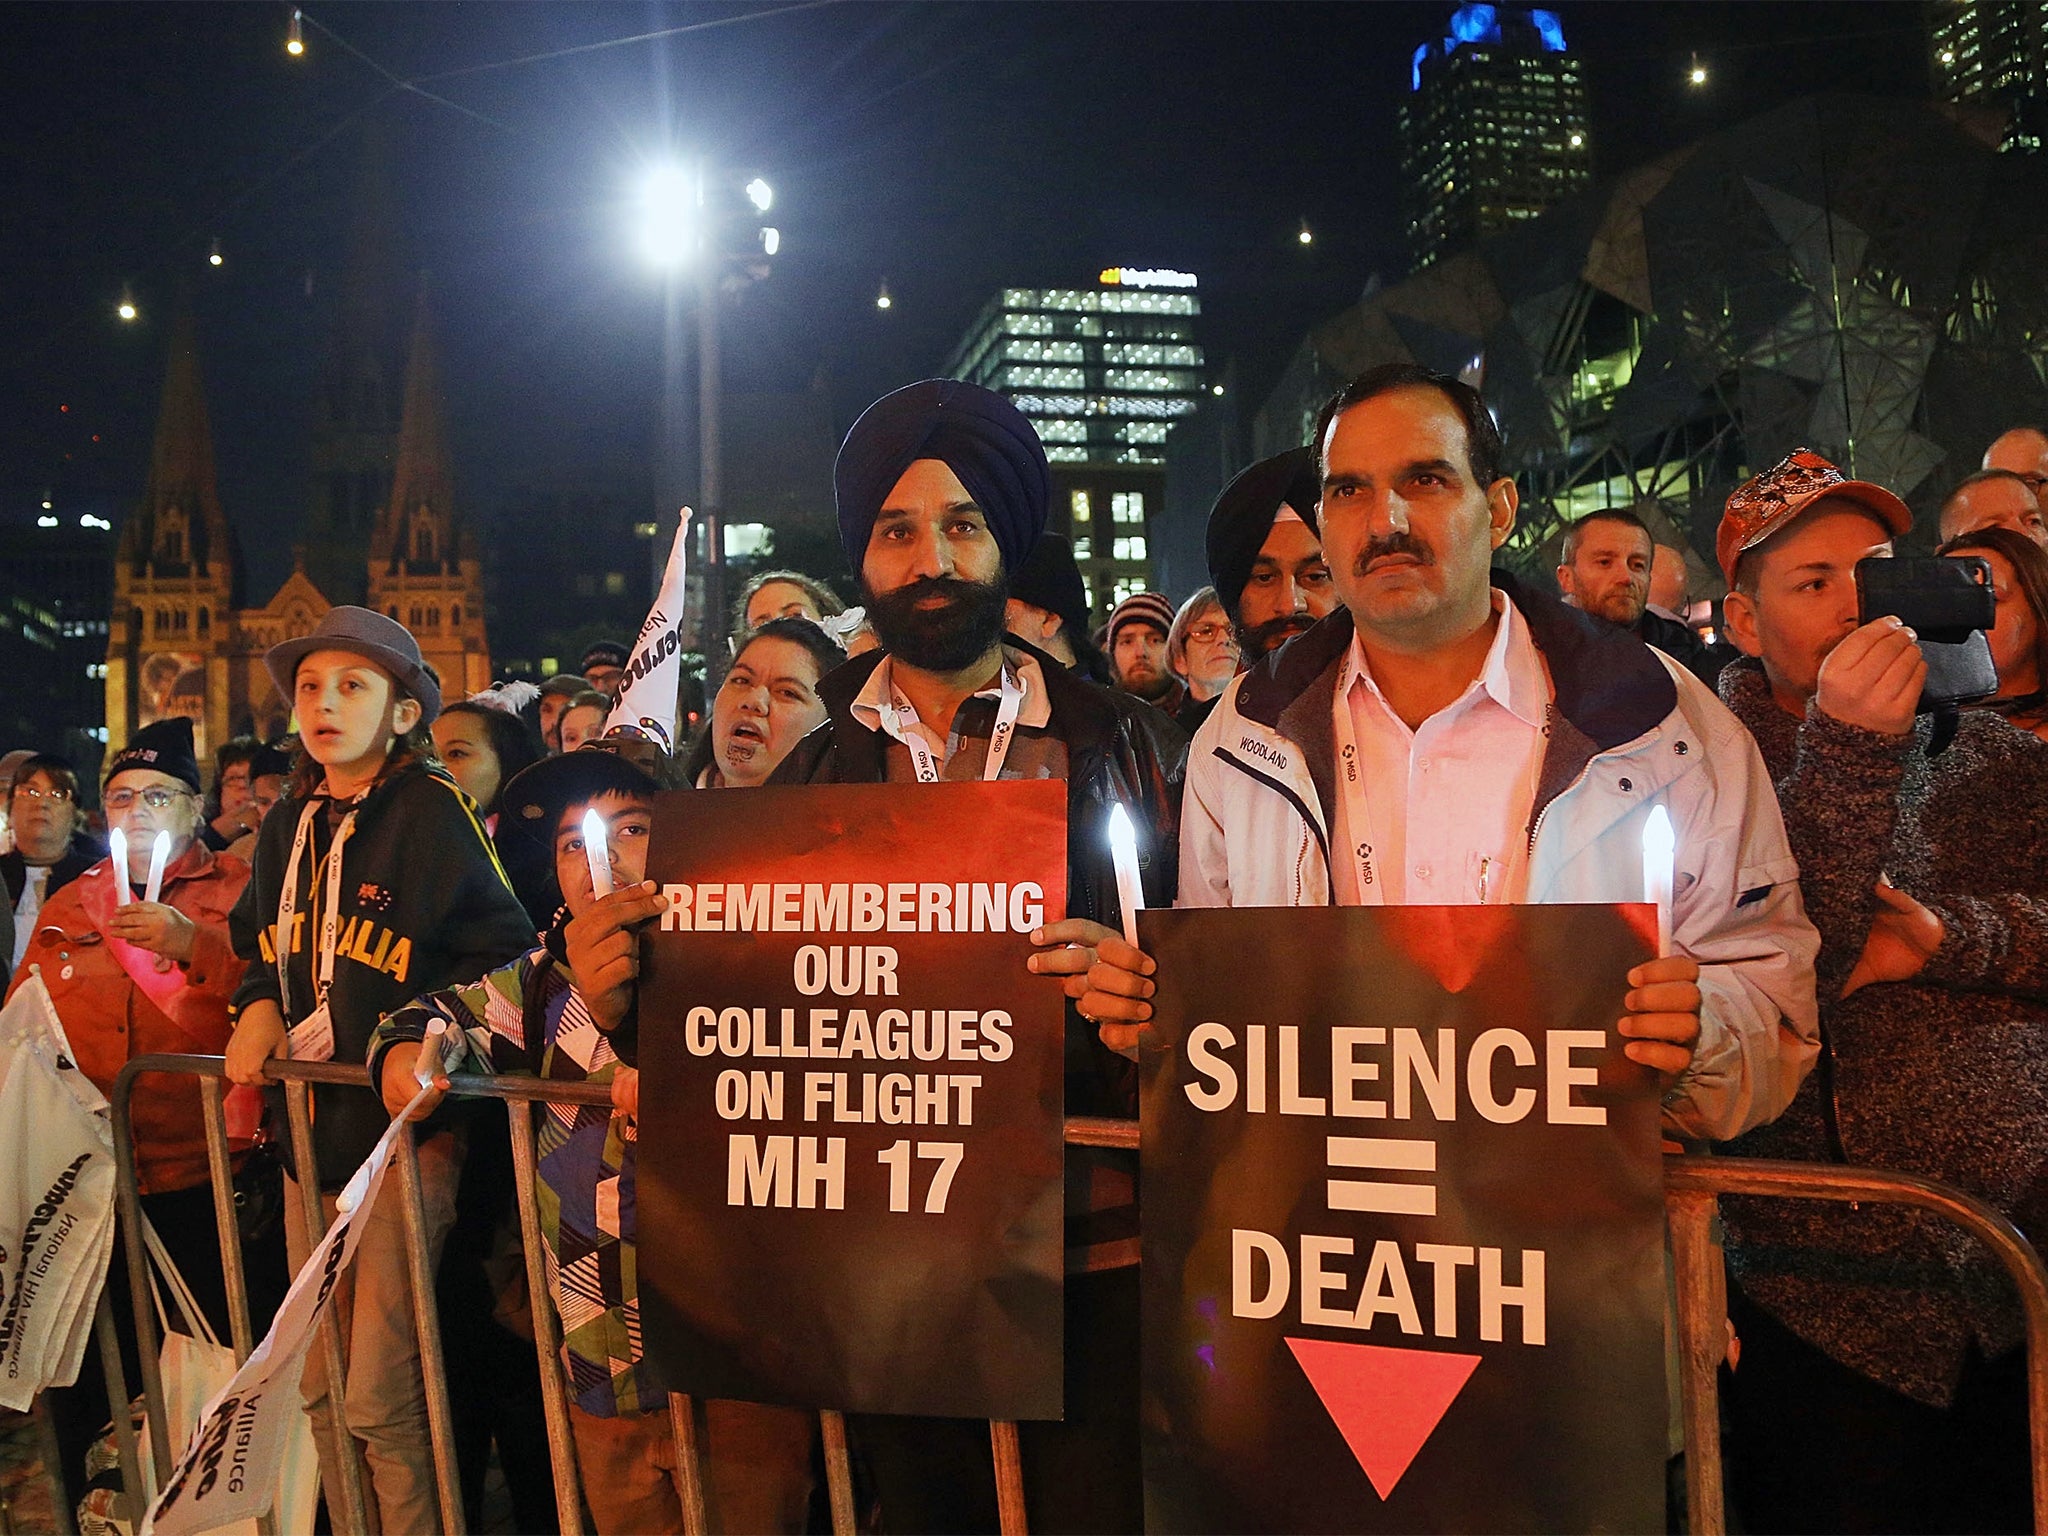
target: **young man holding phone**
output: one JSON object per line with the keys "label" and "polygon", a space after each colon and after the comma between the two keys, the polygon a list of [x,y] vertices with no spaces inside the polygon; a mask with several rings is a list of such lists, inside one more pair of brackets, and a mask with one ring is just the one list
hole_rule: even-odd
{"label": "young man holding phone", "polygon": [[[1738,1154],[1905,1169],[1963,1186],[2034,1232],[2048,1216],[2048,909],[2038,873],[2048,853],[2048,746],[1987,711],[1963,711],[1946,746],[1938,746],[1921,639],[1901,616],[1866,617],[1856,567],[1887,556],[1912,519],[1900,498],[1802,449],[1730,496],[1718,537],[1729,636],[1746,655],[1721,674],[1722,697],[1754,735],[1776,785],[1810,920],[1818,927],[1823,1057],[1783,1117],[1727,1146]],[[1987,1256],[1935,1221],[1892,1208],[1731,1199],[1722,1204],[1738,1291],[1730,1303],[1742,1350],[1730,1395],[1730,1472],[1747,1521],[1756,1529],[2001,1530],[2029,1521],[2021,1314]]]}

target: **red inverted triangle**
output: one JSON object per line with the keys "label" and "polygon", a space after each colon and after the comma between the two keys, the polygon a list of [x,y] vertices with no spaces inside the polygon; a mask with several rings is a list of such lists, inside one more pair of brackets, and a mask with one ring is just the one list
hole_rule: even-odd
{"label": "red inverted triangle", "polygon": [[1386,1500],[1480,1362],[1479,1355],[1395,1348],[1289,1336],[1286,1342],[1381,1499]]}

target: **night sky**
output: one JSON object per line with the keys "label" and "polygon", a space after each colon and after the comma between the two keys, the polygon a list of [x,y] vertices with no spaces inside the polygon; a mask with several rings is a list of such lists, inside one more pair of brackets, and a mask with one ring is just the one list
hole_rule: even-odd
{"label": "night sky", "polygon": [[[631,196],[641,169],[665,152],[702,153],[774,184],[784,252],[726,321],[728,388],[786,391],[824,376],[845,419],[881,390],[936,371],[981,304],[1003,285],[1088,281],[1105,264],[1165,265],[1198,272],[1211,364],[1232,360],[1256,403],[1308,326],[1404,271],[1392,126],[1412,50],[1450,14],[1447,4],[882,4],[848,0],[800,10],[715,4],[309,5],[304,59],[286,57],[283,5],[8,5],[0,69],[0,520],[31,516],[46,493],[63,509],[126,508],[141,490],[169,320],[183,284],[196,308],[225,509],[241,530],[258,600],[283,573],[305,499],[311,387],[365,119],[386,127],[403,255],[433,276],[462,503],[480,519],[530,481],[646,484],[659,376],[659,282],[630,244]],[[1918,4],[1558,4],[1588,74],[1597,171],[1608,175],[1793,94],[1830,89],[1922,96],[1928,82]],[[729,24],[506,67],[480,67],[665,28]],[[131,327],[112,316],[125,284],[144,313]],[[1683,84],[1694,49],[1713,73],[1705,90]],[[896,304],[873,306],[885,278]]]}

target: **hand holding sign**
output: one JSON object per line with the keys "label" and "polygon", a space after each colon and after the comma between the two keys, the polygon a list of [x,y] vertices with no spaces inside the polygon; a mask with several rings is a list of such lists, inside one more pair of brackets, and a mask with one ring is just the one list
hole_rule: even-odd
{"label": "hand holding sign", "polygon": [[1689,1067],[1699,1040],[1702,995],[1697,984],[1700,972],[1697,962],[1684,956],[1668,956],[1632,968],[1627,975],[1630,988],[1623,1005],[1630,1011],[1618,1022],[1617,1031],[1631,1042],[1624,1049],[1625,1056],[1674,1080]]}
{"label": "hand holding sign", "polygon": [[564,945],[571,977],[598,1028],[609,1032],[621,1023],[630,1009],[639,972],[638,928],[661,913],[666,904],[653,883],[642,881],[602,897],[582,915],[571,918],[564,929]]}

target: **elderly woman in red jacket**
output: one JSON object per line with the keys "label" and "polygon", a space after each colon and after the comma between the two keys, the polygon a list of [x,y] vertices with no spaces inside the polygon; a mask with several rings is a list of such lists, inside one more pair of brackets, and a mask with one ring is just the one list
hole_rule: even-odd
{"label": "elderly woman in red jacket", "polygon": [[[110,1097],[122,1066],[135,1056],[158,1053],[222,1054],[232,1030],[227,1005],[245,969],[231,947],[226,920],[249,877],[248,865],[228,854],[212,852],[197,835],[204,813],[191,722],[180,717],[147,726],[111,761],[102,796],[109,825],[126,835],[127,868],[104,858],[51,897],[41,909],[14,986],[39,967],[81,1069]],[[145,1211],[222,1338],[229,1330],[197,1078],[146,1073],[135,1084],[130,1101],[137,1176]],[[97,1350],[89,1350],[77,1385],[48,1394],[61,1448],[67,1496],[74,1504],[83,1491],[85,1451],[109,1416]],[[259,1334],[285,1283],[281,1230],[244,1255]],[[131,1383],[139,1378],[124,1256],[118,1245],[109,1272],[110,1300]],[[158,832],[170,835],[157,901],[143,900]]]}

